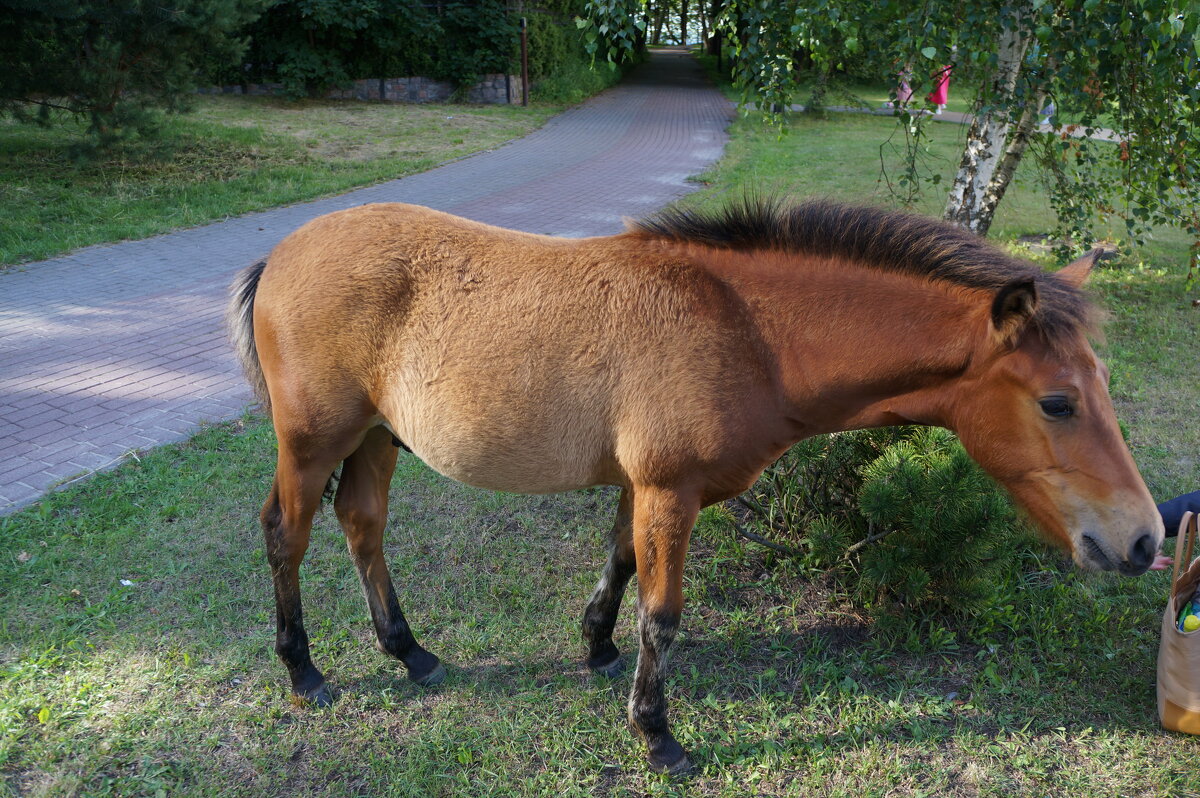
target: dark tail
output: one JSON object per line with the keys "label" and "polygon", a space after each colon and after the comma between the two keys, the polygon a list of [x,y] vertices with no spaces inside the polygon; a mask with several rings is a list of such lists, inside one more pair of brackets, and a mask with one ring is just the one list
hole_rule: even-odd
{"label": "dark tail", "polygon": [[256,348],[253,327],[253,311],[258,285],[266,263],[263,259],[239,273],[230,287],[230,299],[226,314],[226,322],[230,336],[247,380],[266,410],[270,408],[270,399]]}

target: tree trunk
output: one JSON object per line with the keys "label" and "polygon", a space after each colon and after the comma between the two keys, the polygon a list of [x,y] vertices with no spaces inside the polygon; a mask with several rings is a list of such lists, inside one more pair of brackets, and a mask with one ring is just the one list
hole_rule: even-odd
{"label": "tree trunk", "polygon": [[[981,235],[986,235],[999,199],[1024,150],[1024,142],[1014,151],[1008,174],[999,186],[999,194],[992,191],[998,167],[1012,148],[1008,147],[1009,135],[1013,127],[1010,111],[1029,38],[1022,30],[1026,7],[1017,10],[1011,28],[1004,28],[999,35],[996,66],[985,108],[975,116],[970,127],[958,171],[948,197],[944,218]],[[1027,109],[1026,113],[1036,113],[1038,109]]]}
{"label": "tree trunk", "polygon": [[665,19],[667,15],[667,9],[664,2],[655,9],[656,14],[654,24],[654,31],[652,40],[655,45],[662,45],[662,33]]}
{"label": "tree trunk", "polygon": [[686,45],[687,41],[688,0],[680,0],[680,45]]}
{"label": "tree trunk", "polygon": [[1004,155],[989,182],[976,215],[976,231],[981,235],[986,235],[998,205],[1005,193],[1028,145],[1030,135],[1034,130],[1040,109],[1044,104],[1046,96],[1045,91],[1038,91],[1035,95],[1034,101],[1025,108],[1013,134]]}
{"label": "tree trunk", "polygon": [[827,93],[832,65],[825,60],[819,63],[811,94],[805,106],[805,112],[824,119],[826,115],[825,98]]}

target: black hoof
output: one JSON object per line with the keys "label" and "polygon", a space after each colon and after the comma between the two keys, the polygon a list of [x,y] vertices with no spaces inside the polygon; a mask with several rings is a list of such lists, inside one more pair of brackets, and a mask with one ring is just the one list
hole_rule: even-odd
{"label": "black hoof", "polygon": [[673,759],[656,757],[653,753],[649,757],[649,763],[652,770],[672,776],[680,776],[693,772],[695,768],[693,764],[682,748],[675,744],[678,750],[677,757]]}
{"label": "black hoof", "polygon": [[693,766],[682,747],[669,733],[654,735],[647,740],[648,746],[648,758],[651,769],[657,772],[669,774],[673,776],[683,774],[691,771]]}
{"label": "black hoof", "polygon": [[411,670],[409,673],[410,680],[423,687],[433,687],[443,682],[447,675],[445,669],[440,663],[435,661],[434,667],[430,670],[422,675],[414,674]]}
{"label": "black hoof", "polygon": [[328,687],[324,682],[316,687],[300,692],[294,692],[293,697],[294,701],[299,704],[321,708],[331,707],[334,702],[332,694]]}
{"label": "black hoof", "polygon": [[619,656],[607,663],[598,665],[591,662],[587,663],[589,667],[596,675],[611,679],[619,677],[624,672],[624,662]]}

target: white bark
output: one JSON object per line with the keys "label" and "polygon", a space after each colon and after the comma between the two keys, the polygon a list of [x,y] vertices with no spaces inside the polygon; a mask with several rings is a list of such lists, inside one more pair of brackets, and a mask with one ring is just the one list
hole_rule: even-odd
{"label": "white bark", "polygon": [[[1030,37],[1022,31],[1023,14],[1018,12],[1011,26],[1003,29],[998,40],[997,65],[992,77],[992,88],[986,109],[975,116],[970,128],[958,171],[948,197],[944,218],[982,235],[986,234],[995,208],[995,201],[989,201],[989,191],[998,167],[1007,152],[1009,135],[1013,126],[1009,110]],[[1008,185],[1005,179],[999,193]]]}

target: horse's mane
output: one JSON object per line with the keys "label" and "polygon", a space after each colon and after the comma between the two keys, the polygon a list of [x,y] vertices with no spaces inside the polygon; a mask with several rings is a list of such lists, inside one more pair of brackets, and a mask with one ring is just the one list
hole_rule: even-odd
{"label": "horse's mane", "polygon": [[1098,334],[1100,314],[1082,291],[1029,262],[1010,256],[979,236],[947,222],[911,213],[816,199],[790,205],[776,198],[749,197],[714,210],[672,207],[630,224],[630,235],[701,244],[721,249],[742,250],[765,249],[839,258],[877,268],[994,292],[1015,280],[1033,280],[1039,299],[1032,324],[1048,344],[1063,344],[1079,335]]}

